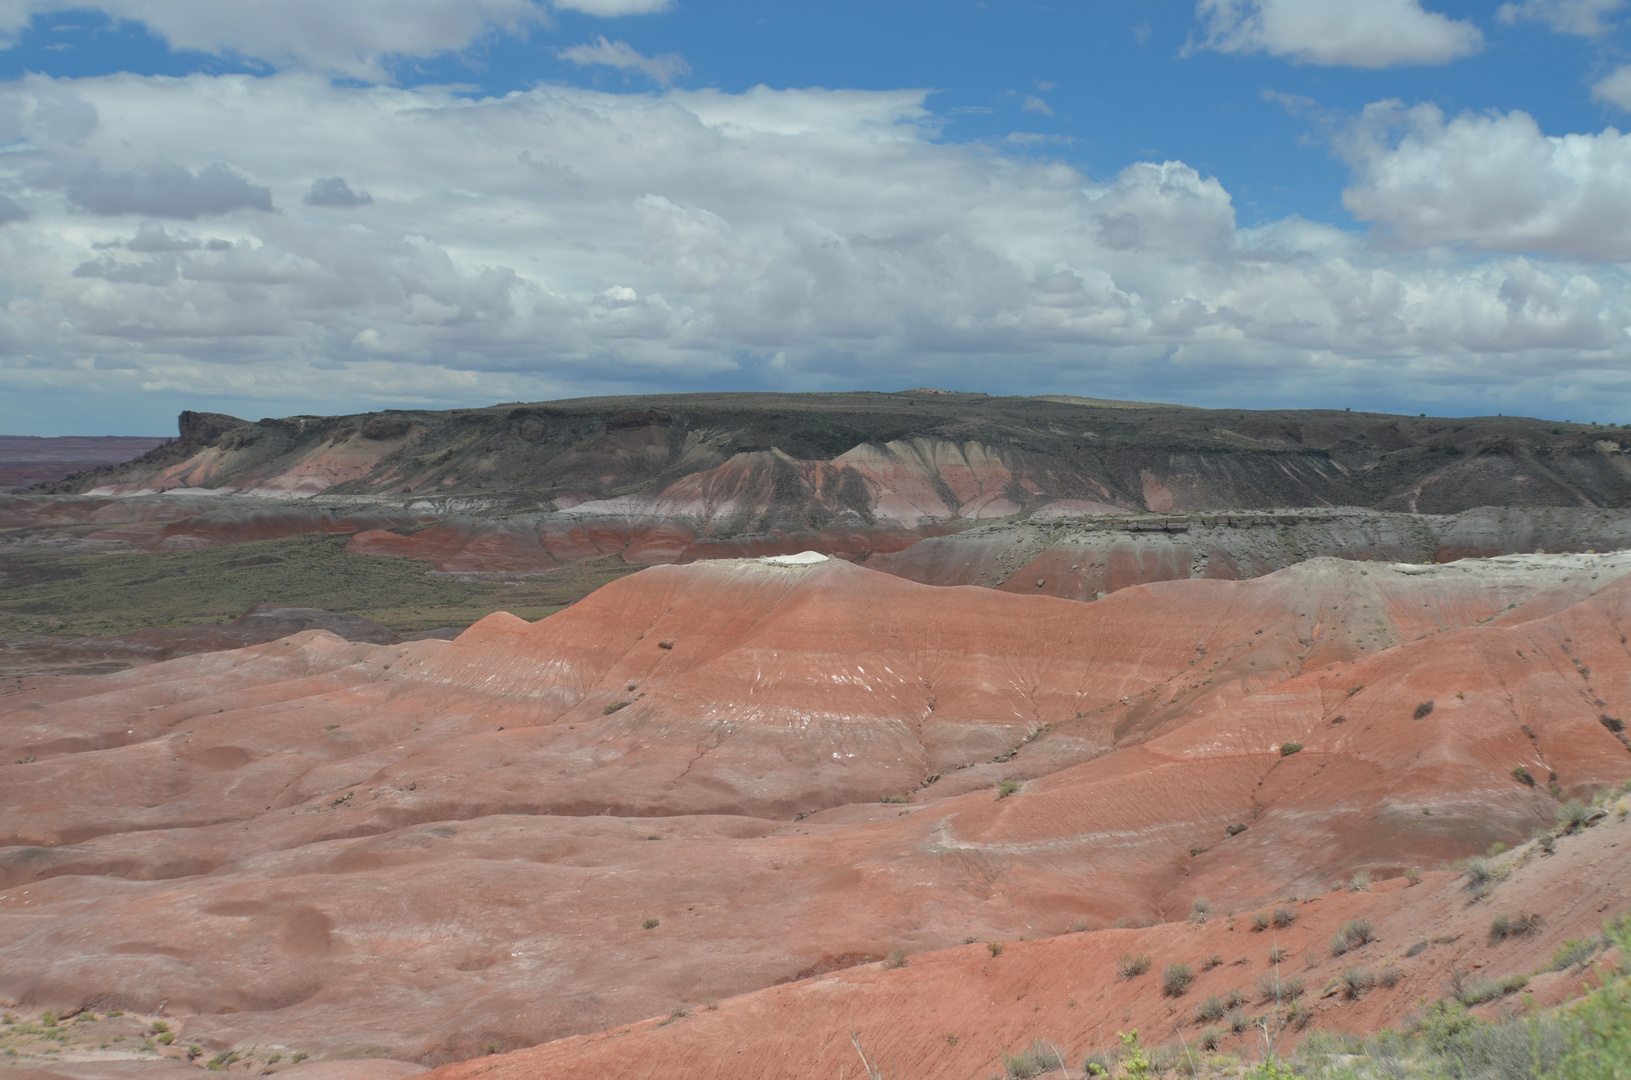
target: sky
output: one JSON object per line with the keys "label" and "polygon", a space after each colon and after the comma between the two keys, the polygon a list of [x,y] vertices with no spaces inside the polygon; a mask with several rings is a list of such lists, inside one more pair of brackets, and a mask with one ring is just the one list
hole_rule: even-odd
{"label": "sky", "polygon": [[1585,422],[1631,422],[1631,115],[1631,0],[1053,0],[99,0],[0,0],[0,433],[166,434],[182,408],[258,417],[470,405],[602,394],[735,390],[897,390],[925,385],[1006,394],[1073,394],[1237,408],[1346,408],[1440,415],[1521,414]]}

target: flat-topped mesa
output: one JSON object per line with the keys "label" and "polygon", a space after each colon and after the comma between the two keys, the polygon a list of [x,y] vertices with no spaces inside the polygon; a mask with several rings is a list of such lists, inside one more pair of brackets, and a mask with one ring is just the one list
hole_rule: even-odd
{"label": "flat-topped mesa", "polygon": [[[1064,397],[1008,398],[916,391],[897,394],[701,394],[589,399],[446,411],[405,410],[337,417],[293,417],[247,422],[219,414],[183,413],[180,443],[118,467],[98,470],[53,487],[56,492],[131,491],[195,487],[276,495],[472,496],[515,510],[554,508],[635,495],[649,501],[684,479],[733,463],[732,469],[701,486],[734,485],[737,472],[804,473],[810,490],[825,495],[817,465],[859,469],[907,501],[879,515],[983,516],[1033,512],[1055,502],[1172,514],[1240,507],[1360,505],[1427,513],[1453,513],[1479,505],[1624,506],[1631,504],[1631,479],[1616,463],[1631,438],[1624,430],[1505,417],[1462,418],[1393,417],[1330,411],[1243,412]],[[786,460],[753,462],[740,456],[773,452]],[[908,496],[904,487],[926,482],[929,488]]]}

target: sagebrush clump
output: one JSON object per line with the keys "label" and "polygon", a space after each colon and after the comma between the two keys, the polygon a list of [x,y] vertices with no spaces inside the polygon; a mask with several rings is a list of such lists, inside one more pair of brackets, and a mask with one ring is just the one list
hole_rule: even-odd
{"label": "sagebrush clump", "polygon": [[1179,997],[1188,991],[1194,980],[1194,972],[1192,966],[1182,962],[1174,962],[1166,965],[1161,974],[1161,986],[1164,993],[1171,997]]}

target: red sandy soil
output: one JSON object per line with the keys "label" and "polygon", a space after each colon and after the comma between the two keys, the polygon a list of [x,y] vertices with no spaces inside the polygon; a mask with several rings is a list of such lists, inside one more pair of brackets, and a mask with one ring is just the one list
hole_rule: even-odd
{"label": "red sandy soil", "polygon": [[[1380,879],[1527,836],[1566,797],[1588,793],[1631,772],[1625,740],[1599,719],[1630,713],[1631,555],[1519,557],[1427,568],[1317,560],[1252,582],[1184,581],[1126,589],[1097,604],[916,584],[833,560],[800,567],[745,561],[648,568],[537,624],[494,614],[451,643],[352,644],[320,631],[111,675],[22,683],[0,700],[0,810],[0,1000],[63,1011],[91,1002],[178,1017],[194,1042],[436,1062],[598,1030],[880,957],[891,949],[940,950],[964,940],[1059,934],[1073,925],[1182,918],[1196,894],[1241,909],[1366,869]],[[1003,779],[1023,782],[1017,795],[993,798]]]}
{"label": "red sandy soil", "polygon": [[[1145,1047],[1164,1045],[1206,1060],[1200,1037],[1208,1027],[1223,1034],[1218,1051],[1255,1061],[1270,1047],[1285,1055],[1307,1034],[1323,1029],[1362,1033],[1401,1025],[1426,1002],[1446,998],[1453,969],[1469,980],[1533,973],[1523,993],[1478,1007],[1486,1018],[1567,1001],[1590,983],[1589,964],[1562,971],[1544,970],[1565,940],[1590,938],[1631,902],[1631,830],[1624,815],[1612,814],[1598,827],[1559,840],[1556,854],[1544,857],[1534,844],[1494,862],[1514,867],[1492,895],[1474,901],[1456,872],[1426,872],[1416,887],[1399,878],[1375,884],[1366,892],[1338,891],[1283,900],[1296,917],[1292,927],[1253,931],[1247,912],[1136,929],[1113,929],[1004,943],[998,956],[979,943],[910,957],[906,967],[892,970],[876,963],[757,992],[610,1030],[447,1066],[426,1080],[549,1080],[590,1076],[700,1080],[754,1080],[794,1076],[864,1076],[855,1042],[883,1075],[983,1078],[1003,1075],[1003,1056],[1022,1052],[1039,1038],[1056,1049],[1074,1075],[1088,1053],[1115,1053],[1118,1031],[1137,1030]],[[1207,998],[1227,998],[1238,991],[1253,1025],[1236,1034],[1225,1021],[1196,1017]],[[1329,943],[1349,919],[1370,919],[1376,940],[1335,957]],[[1489,933],[1494,914],[1538,916],[1537,931],[1500,940]],[[1178,998],[1162,993],[1160,972],[1171,962],[1188,963],[1197,978]],[[1341,975],[1352,968],[1393,978],[1351,998],[1341,987]],[[1274,997],[1277,982],[1283,998],[1299,983],[1302,1018],[1289,1023]],[[1118,958],[1130,954],[1150,957],[1150,971],[1130,979],[1118,976]],[[1277,967],[1268,955],[1276,946],[1287,955]]]}

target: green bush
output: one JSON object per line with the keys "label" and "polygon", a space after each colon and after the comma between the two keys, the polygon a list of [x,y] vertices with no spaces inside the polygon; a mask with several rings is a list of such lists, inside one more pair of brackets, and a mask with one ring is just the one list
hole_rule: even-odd
{"label": "green bush", "polygon": [[907,953],[904,948],[898,947],[889,953],[883,963],[883,968],[891,970],[898,969],[909,966]]}
{"label": "green bush", "polygon": [[1274,926],[1283,929],[1289,927],[1296,921],[1297,913],[1291,907],[1279,906],[1274,909],[1272,915]]}
{"label": "green bush", "polygon": [[1270,917],[1268,913],[1264,912],[1255,912],[1250,917],[1250,923],[1251,929],[1255,932],[1265,931],[1268,927],[1270,922]]}
{"label": "green bush", "polygon": [[1280,753],[1282,757],[1288,757],[1301,751],[1304,745],[1299,742],[1291,741],[1280,744]]}
{"label": "green bush", "polygon": [[1151,967],[1151,960],[1148,954],[1122,954],[1118,960],[1117,967],[1118,975],[1124,979],[1131,979],[1147,973]]}
{"label": "green bush", "polygon": [[1016,780],[1005,780],[1000,785],[998,789],[997,799],[1004,799],[1020,791],[1022,786],[1020,782]]}

